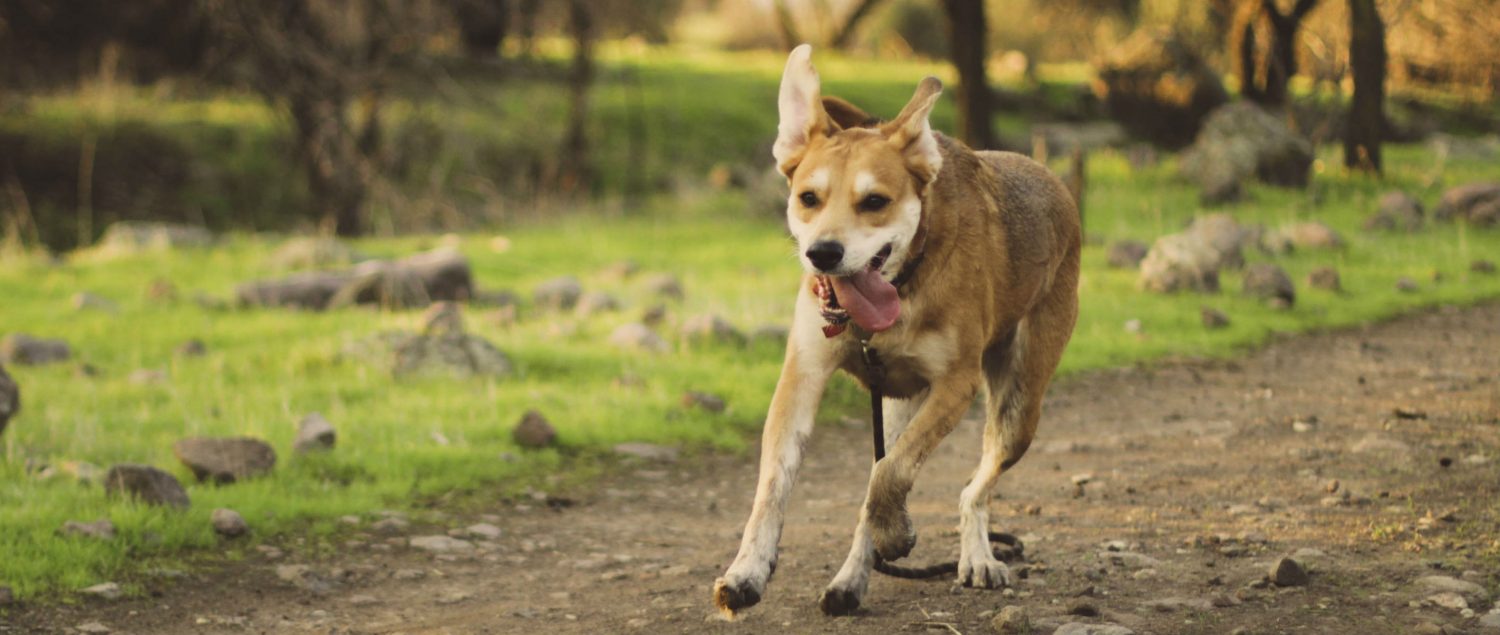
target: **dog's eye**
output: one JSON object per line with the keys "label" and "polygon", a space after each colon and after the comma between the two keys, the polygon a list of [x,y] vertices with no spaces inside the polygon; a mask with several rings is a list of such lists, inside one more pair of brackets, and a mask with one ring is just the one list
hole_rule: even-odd
{"label": "dog's eye", "polygon": [[872,212],[881,210],[889,204],[890,198],[876,194],[866,195],[860,202],[859,206],[862,211],[868,211]]}
{"label": "dog's eye", "polygon": [[817,195],[810,191],[801,194],[799,198],[802,204],[806,207],[811,208],[817,206],[819,202]]}

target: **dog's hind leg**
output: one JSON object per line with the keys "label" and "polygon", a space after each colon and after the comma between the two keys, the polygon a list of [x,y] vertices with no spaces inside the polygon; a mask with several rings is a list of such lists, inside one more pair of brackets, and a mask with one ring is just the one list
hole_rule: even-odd
{"label": "dog's hind leg", "polygon": [[906,555],[915,544],[915,538],[906,509],[906,497],[922,464],[940,442],[957,424],[977,390],[978,369],[956,371],[932,385],[921,404],[915,406],[911,422],[890,447],[888,455],[873,466],[866,500],[862,507],[851,550],[843,566],[820,598],[822,612],[832,615],[848,614],[857,609],[866,590],[876,554],[888,560],[894,560]]}

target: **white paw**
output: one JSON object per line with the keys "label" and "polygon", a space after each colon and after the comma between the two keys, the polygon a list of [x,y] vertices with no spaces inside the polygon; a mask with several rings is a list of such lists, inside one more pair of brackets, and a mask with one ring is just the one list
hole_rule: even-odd
{"label": "white paw", "polygon": [[966,587],[996,589],[1012,586],[1013,580],[1012,575],[1007,565],[995,559],[989,553],[985,553],[980,556],[960,559],[958,575],[958,582]]}

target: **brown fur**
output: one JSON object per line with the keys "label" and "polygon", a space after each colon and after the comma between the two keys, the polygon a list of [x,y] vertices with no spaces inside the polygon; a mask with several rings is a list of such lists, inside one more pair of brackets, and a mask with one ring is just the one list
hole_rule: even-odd
{"label": "brown fur", "polygon": [[[843,615],[860,605],[875,553],[890,561],[905,556],[916,542],[904,501],[923,462],[956,425],[980,390],[988,397],[983,460],[961,498],[961,583],[991,587],[1010,583],[1008,571],[974,541],[984,541],[989,493],[1000,473],[1021,458],[1034,436],[1044,393],[1076,322],[1080,242],[1079,215],[1064,185],[1045,168],[1023,156],[1004,152],[974,152],[956,140],[926,130],[926,116],[941,87],[933,78],[925,81],[901,116],[877,127],[862,110],[839,99],[817,97],[816,77],[798,76],[807,51],[794,52],[783,85],[783,137],[778,139],[778,158],[793,187],[788,216],[795,235],[801,225],[819,236],[860,236],[887,231],[903,221],[898,202],[920,199],[920,220],[908,243],[897,250],[905,260],[924,254],[913,276],[900,290],[902,314],[893,327],[875,334],[852,331],[827,340],[820,335],[812,273],[805,275],[782,375],[766,423],[756,500],[736,562],[715,585],[715,602],[727,615],[758,602],[774,564],[781,515],[827,376],[836,366],[867,384],[871,377],[861,357],[859,337],[864,334],[885,363],[886,412],[894,415],[897,435],[887,457],[875,464],[850,557],[821,600],[824,612]],[[894,202],[879,212],[856,210],[858,180]],[[804,115],[797,98],[815,103],[807,127],[787,126],[788,112]],[[821,203],[815,208],[799,207],[797,195],[815,189]]]}

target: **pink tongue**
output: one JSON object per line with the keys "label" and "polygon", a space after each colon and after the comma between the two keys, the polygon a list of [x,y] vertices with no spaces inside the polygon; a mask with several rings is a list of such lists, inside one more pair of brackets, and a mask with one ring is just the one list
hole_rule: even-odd
{"label": "pink tongue", "polygon": [[859,326],[870,332],[879,332],[890,328],[898,318],[900,311],[899,297],[896,288],[882,277],[877,270],[867,270],[847,277],[832,277],[831,280],[839,303]]}

